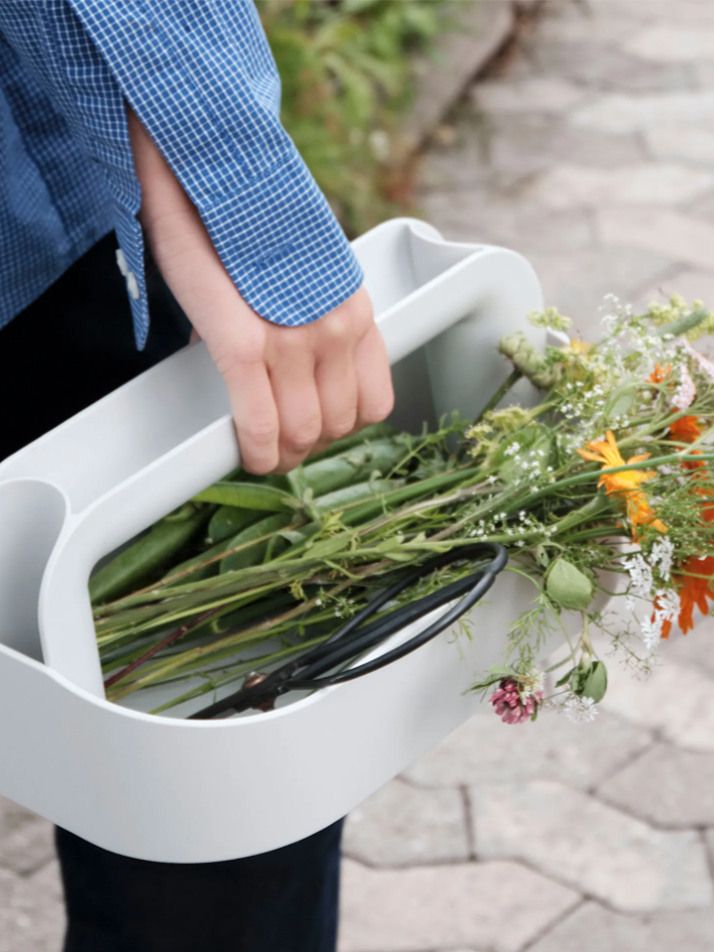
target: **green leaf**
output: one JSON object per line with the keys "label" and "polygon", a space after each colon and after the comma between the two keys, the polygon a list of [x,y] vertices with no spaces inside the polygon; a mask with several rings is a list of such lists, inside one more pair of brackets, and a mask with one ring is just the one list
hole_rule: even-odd
{"label": "green leaf", "polygon": [[263,485],[256,483],[219,481],[193,497],[193,501],[215,503],[245,509],[278,512],[299,504],[299,500],[284,491],[271,486]]}
{"label": "green leaf", "polygon": [[591,665],[582,685],[580,695],[590,697],[596,703],[602,700],[606,692],[608,683],[606,667],[601,661],[595,660]]}
{"label": "green leaf", "polygon": [[555,604],[567,610],[584,611],[592,600],[594,592],[592,580],[571,563],[562,557],[554,560],[547,572],[545,578],[547,595]]}

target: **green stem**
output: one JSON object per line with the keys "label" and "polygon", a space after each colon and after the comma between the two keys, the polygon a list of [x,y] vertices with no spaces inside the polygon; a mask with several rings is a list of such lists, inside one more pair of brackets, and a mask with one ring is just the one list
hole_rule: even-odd
{"label": "green stem", "polygon": [[481,411],[474,421],[476,423],[480,422],[485,416],[489,412],[495,408],[508,393],[512,388],[523,376],[523,372],[519,368],[514,368],[504,382],[496,391]]}

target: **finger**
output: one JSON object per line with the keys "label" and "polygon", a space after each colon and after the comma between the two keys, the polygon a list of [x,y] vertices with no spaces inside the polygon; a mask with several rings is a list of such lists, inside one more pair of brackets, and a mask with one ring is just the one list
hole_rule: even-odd
{"label": "finger", "polygon": [[242,466],[251,473],[262,475],[273,471],[279,463],[279,418],[266,363],[257,360],[240,364],[224,375],[237,432]]}
{"label": "finger", "polygon": [[279,359],[270,363],[270,376],[279,422],[279,458],[276,472],[288,472],[296,467],[310,452],[320,437],[322,425],[321,408],[315,377],[315,366],[311,351],[303,346],[297,346],[281,353]]}
{"label": "finger", "polygon": [[392,412],[394,405],[394,394],[390,367],[386,349],[382,336],[375,323],[359,342],[355,358],[358,398],[357,428],[382,421]]}
{"label": "finger", "polygon": [[337,348],[320,360],[316,367],[315,377],[321,410],[322,424],[319,445],[326,445],[349,434],[357,423],[358,400],[357,375],[355,363],[355,355],[345,346]]}

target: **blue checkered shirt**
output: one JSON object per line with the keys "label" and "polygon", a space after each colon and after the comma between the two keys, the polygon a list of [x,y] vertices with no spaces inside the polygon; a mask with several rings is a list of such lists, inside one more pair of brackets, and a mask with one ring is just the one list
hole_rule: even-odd
{"label": "blue checkered shirt", "polygon": [[280,81],[252,0],[1,0],[0,13],[0,326],[4,325],[47,288],[96,241],[112,229],[116,230],[139,347],[144,345],[149,327],[142,232],[137,216],[142,198],[132,159],[124,101],[131,105],[199,212],[214,245],[239,292],[259,315],[279,325],[300,325],[322,316],[350,296],[361,285],[362,273],[336,219],[279,120]]}

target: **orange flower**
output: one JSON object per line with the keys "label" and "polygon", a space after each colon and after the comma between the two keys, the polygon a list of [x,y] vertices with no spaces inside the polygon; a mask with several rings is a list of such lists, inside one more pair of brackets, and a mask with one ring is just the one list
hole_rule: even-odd
{"label": "orange flower", "polygon": [[[709,615],[709,608],[707,598],[714,600],[714,556],[708,556],[701,559],[694,557],[689,558],[682,566],[683,574],[675,576],[675,581],[679,582],[679,591],[680,609],[678,617],[678,624],[684,635],[694,627],[693,612],[696,605],[704,615]],[[661,638],[668,638],[672,627],[672,621],[665,621],[662,628]]]}
{"label": "orange flower", "polygon": [[701,489],[697,489],[697,493],[703,497],[705,501],[702,508],[702,517],[705,522],[710,523],[714,522],[714,498],[712,497],[711,490]]}
{"label": "orange flower", "polygon": [[659,363],[656,363],[653,373],[648,377],[649,383],[658,384],[663,382],[670,377],[672,370],[671,365],[668,364],[664,369]]}
{"label": "orange flower", "polygon": [[[643,454],[631,457],[626,464],[620,452],[612,431],[608,430],[606,434],[606,441],[592,441],[588,444],[589,450],[578,449],[577,452],[585,459],[603,464],[603,468],[618,467],[643,461],[648,458],[651,454]],[[604,486],[608,494],[625,492],[635,489],[642,483],[650,479],[656,474],[652,471],[636,470],[627,470],[617,473],[602,473],[598,485]]]}
{"label": "orange flower", "polygon": [[630,524],[634,527],[640,525],[651,526],[661,532],[668,532],[667,527],[660,519],[656,518],[645,493],[641,490],[631,490],[625,493],[627,514]]}
{"label": "orange flower", "polygon": [[[604,486],[607,495],[619,494],[625,497],[628,518],[633,527],[640,525],[650,525],[662,532],[666,532],[667,528],[660,520],[655,518],[644,491],[639,488],[642,483],[647,481],[656,475],[654,471],[638,470],[624,470],[618,473],[602,473],[597,486]],[[648,458],[651,454],[642,454],[631,457],[626,464],[622,457],[612,432],[606,431],[606,441],[592,441],[588,444],[589,450],[576,450],[585,459],[603,464],[603,468],[617,467],[640,462]]]}
{"label": "orange flower", "polygon": [[702,431],[699,425],[698,417],[688,415],[680,418],[672,423],[669,429],[669,435],[674,439],[681,442],[693,442],[702,435]]}

